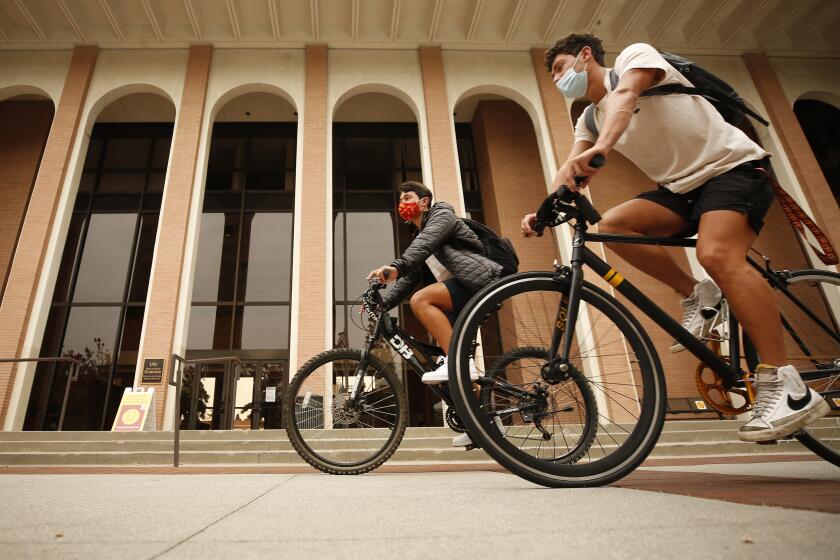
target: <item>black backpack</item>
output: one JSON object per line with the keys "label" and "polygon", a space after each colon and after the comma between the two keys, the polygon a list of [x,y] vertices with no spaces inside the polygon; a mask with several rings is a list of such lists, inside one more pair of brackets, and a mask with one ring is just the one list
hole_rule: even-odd
{"label": "black backpack", "polygon": [[[689,60],[674,54],[660,51],[661,56],[674,68],[690,81],[693,87],[689,87],[679,83],[656,86],[642,92],[640,96],[645,97],[661,95],[678,94],[700,95],[708,100],[728,123],[740,128],[745,119],[745,115],[749,115],[765,126],[769,125],[768,121],[747,107],[743,100],[731,86],[716,76]],[[581,115],[588,130],[595,135],[599,134],[595,121],[594,112],[594,104],[589,104]],[[612,90],[616,87],[619,78],[614,69],[610,69],[609,74]]]}
{"label": "black backpack", "polygon": [[493,230],[478,222],[467,218],[462,218],[463,222],[475,233],[484,246],[484,256],[494,261],[502,266],[502,276],[505,276],[516,273],[518,269],[519,260],[511,241],[507,238],[503,238],[497,235]]}

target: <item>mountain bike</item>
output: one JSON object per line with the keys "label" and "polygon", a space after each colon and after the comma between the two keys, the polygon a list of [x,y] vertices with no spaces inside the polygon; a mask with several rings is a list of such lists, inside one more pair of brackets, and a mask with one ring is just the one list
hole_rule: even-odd
{"label": "mountain bike", "polygon": [[[384,307],[380,292],[386,286],[374,280],[360,298],[369,324],[364,349],[336,348],[319,354],[302,366],[291,381],[283,401],[283,416],[288,437],[299,455],[313,467],[330,474],[361,474],[373,470],[388,460],[396,451],[406,430],[408,409],[405,393],[397,372],[399,364],[404,362],[407,371],[420,376],[435,369],[444,353],[440,347],[419,341],[402,329]],[[545,396],[536,396],[535,403],[521,405],[526,414],[532,411],[531,425],[539,428],[514,430],[508,436],[515,439],[523,451],[540,460],[571,463],[584,456],[594,438],[596,417],[590,412],[595,410],[595,397],[582,375],[571,375],[562,386],[564,396],[560,405],[565,416],[577,415],[574,434],[567,430],[564,446],[556,446],[550,451],[542,445],[554,435],[552,417],[536,411]],[[537,347],[517,347],[481,363],[487,365],[485,377],[515,389],[505,378],[513,378],[533,361],[545,360],[549,350]],[[452,430],[463,434],[464,428],[454,408],[446,383],[427,386],[446,406],[445,421]],[[502,393],[501,389],[492,395],[484,394],[481,398],[494,399]]]}
{"label": "mountain bike", "polygon": [[[702,313],[715,327],[695,337],[585,245],[589,242],[631,243],[681,247],[696,247],[695,239],[631,236],[588,232],[589,226],[600,221],[600,215],[585,196],[562,187],[545,199],[537,214],[536,232],[569,222],[573,227],[570,266],[557,266],[550,272],[527,272],[509,276],[488,285],[471,299],[455,323],[450,347],[449,384],[457,413],[475,442],[504,467],[530,481],[550,487],[602,486],[622,478],[642,463],[657,442],[666,415],[666,387],[662,364],[650,337],[623,301],[629,301],[701,361],[695,374],[698,389],[711,408],[731,417],[750,410],[754,399],[754,371],[760,360],[750,340],[740,332],[737,320],[724,301],[719,308],[703,308]],[[766,257],[761,265],[749,255],[747,260],[773,288],[780,309],[789,360],[798,369],[804,381],[830,402],[831,414],[793,435],[807,448],[840,467],[840,332],[837,327],[840,310],[840,274],[821,270],[774,270]],[[518,408],[518,402],[530,402],[569,376],[583,376],[595,395],[597,406],[596,435],[586,455],[573,464],[537,461],[511,443],[495,420],[504,414],[516,425],[527,425],[526,413]],[[485,360],[514,346],[533,345],[549,351],[519,379],[515,396],[508,387],[495,399],[498,383],[486,377],[478,380],[482,397],[476,398],[466,370],[477,344],[484,350]],[[596,274],[585,277],[584,266]],[[595,275],[606,281],[599,287]]]}

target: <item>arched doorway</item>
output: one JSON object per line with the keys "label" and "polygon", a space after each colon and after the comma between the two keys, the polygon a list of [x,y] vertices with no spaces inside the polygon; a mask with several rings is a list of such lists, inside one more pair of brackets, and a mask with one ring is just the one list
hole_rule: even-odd
{"label": "arched doorway", "polygon": [[[63,430],[109,430],[123,390],[133,385],[149,280],[175,116],[175,107],[164,94],[145,92],[125,94],[110,102],[98,115],[92,129],[65,242],[41,348],[41,356],[71,356],[80,360],[81,368],[67,404]],[[53,430],[57,427],[67,376],[58,374],[53,364],[40,364],[36,371],[24,425],[27,430]]]}
{"label": "arched doorway", "polygon": [[[356,348],[363,346],[365,333],[359,326],[356,303],[359,295],[367,288],[366,275],[370,270],[389,263],[408,247],[412,239],[411,229],[396,216],[399,195],[397,188],[400,183],[410,180],[423,181],[418,129],[415,110],[394,94],[364,89],[359,92],[348,92],[337,104],[334,112],[332,133],[333,237],[334,335],[335,346],[348,346]],[[440,405],[414,374],[403,372],[401,359],[393,362],[408,396],[410,426],[441,426],[443,421]],[[405,301],[391,312],[399,316],[402,326],[421,340],[427,340],[428,335],[413,315]],[[384,350],[381,358],[391,355]]]}
{"label": "arched doorway", "polygon": [[181,429],[277,429],[281,427],[281,397],[288,379],[288,371],[296,162],[297,113],[282,91],[246,87],[227,95],[215,110],[205,184],[192,291],[186,355],[187,360],[238,356],[244,365],[238,376],[222,362],[186,371],[181,403]]}
{"label": "arched doorway", "polygon": [[794,112],[836,200],[840,207],[840,134],[840,109],[828,103],[813,99],[799,99],[794,104]]}

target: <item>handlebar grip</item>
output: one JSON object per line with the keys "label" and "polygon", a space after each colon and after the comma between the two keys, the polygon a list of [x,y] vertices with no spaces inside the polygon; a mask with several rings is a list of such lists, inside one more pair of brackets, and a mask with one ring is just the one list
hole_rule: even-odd
{"label": "handlebar grip", "polygon": [[390,271],[386,269],[384,270],[383,271],[383,277],[387,280],[390,275]]}

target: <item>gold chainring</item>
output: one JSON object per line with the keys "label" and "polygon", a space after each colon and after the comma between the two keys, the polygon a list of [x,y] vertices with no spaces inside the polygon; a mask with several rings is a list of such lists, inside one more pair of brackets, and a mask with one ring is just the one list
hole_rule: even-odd
{"label": "gold chainring", "polygon": [[[722,379],[701,361],[697,367],[695,375],[696,386],[700,394],[709,405],[721,414],[735,416],[751,410],[752,396],[748,388],[741,388],[737,387],[726,389]],[[710,349],[725,361],[729,362],[729,358],[720,354],[720,342],[711,340]],[[735,406],[732,398],[733,394],[743,398],[744,405]]]}

